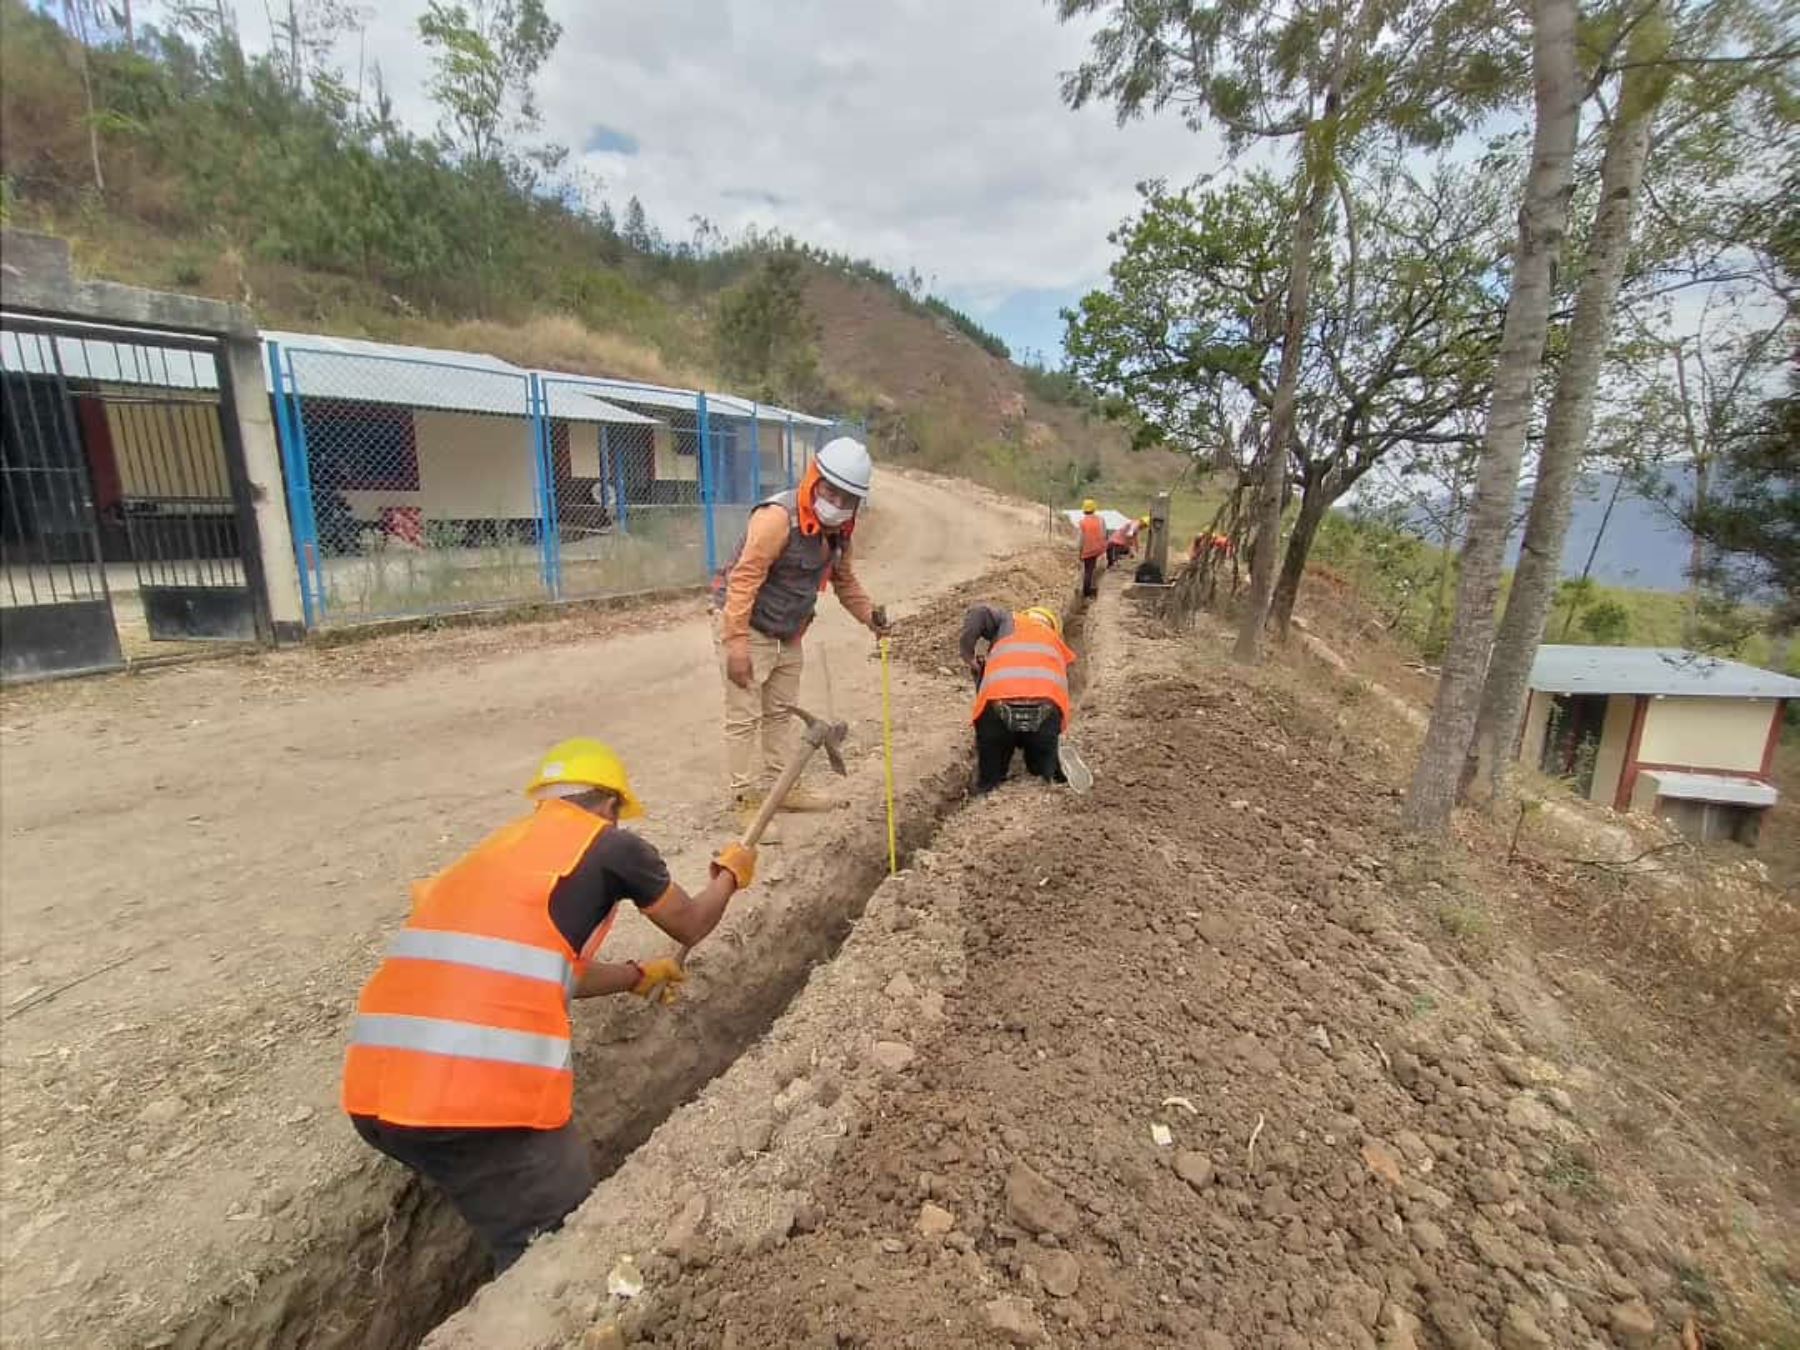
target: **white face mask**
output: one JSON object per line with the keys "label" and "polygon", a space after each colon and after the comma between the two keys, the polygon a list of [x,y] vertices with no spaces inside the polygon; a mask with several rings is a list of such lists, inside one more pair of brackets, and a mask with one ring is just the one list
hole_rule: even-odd
{"label": "white face mask", "polygon": [[850,522],[856,516],[855,508],[844,508],[828,500],[822,494],[815,495],[813,509],[821,524],[830,528],[838,528]]}

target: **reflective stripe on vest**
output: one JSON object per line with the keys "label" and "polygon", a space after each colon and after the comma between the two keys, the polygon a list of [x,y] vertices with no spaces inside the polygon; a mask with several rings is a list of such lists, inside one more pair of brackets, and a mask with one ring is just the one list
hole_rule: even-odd
{"label": "reflective stripe on vest", "polygon": [[1012,617],[1012,630],[994,641],[990,646],[971,717],[977,720],[989,704],[1003,702],[1044,701],[1058,707],[1064,728],[1070,719],[1068,666],[1075,656],[1052,627],[1018,613]]}
{"label": "reflective stripe on vest", "polygon": [[573,1086],[569,1005],[583,962],[552,920],[548,904],[557,884],[575,868],[609,823],[562,800],[541,802],[532,814],[497,831],[460,860],[416,888],[413,912],[361,994],[346,1056],[342,1101],[345,1111],[406,1127],[558,1129],[571,1118]]}
{"label": "reflective stripe on vest", "polygon": [[568,1069],[572,1058],[569,1040],[445,1019],[389,1014],[360,1014],[356,1017],[351,1038],[353,1044],[379,1048],[407,1050],[425,1054],[526,1066],[559,1071]]}
{"label": "reflective stripe on vest", "polygon": [[478,968],[554,983],[572,992],[576,976],[575,964],[554,951],[506,939],[467,933],[413,928],[406,928],[395,934],[388,948],[389,958],[428,960]]}

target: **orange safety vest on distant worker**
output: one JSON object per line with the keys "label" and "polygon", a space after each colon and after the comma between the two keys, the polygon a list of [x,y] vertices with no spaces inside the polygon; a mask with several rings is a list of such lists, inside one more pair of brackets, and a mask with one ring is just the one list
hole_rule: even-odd
{"label": "orange safety vest on distant worker", "polygon": [[978,719],[989,703],[1033,700],[1052,702],[1060,711],[1062,727],[1066,730],[1071,716],[1068,675],[1068,667],[1077,657],[1050,626],[1019,612],[1012,615],[1012,630],[990,644],[970,720]]}
{"label": "orange safety vest on distant worker", "polygon": [[1139,529],[1138,521],[1130,520],[1111,534],[1109,541],[1110,545],[1130,550],[1135,548],[1135,544]]}
{"label": "orange safety vest on distant worker", "polygon": [[542,801],[533,814],[498,830],[448,869],[415,886],[412,913],[389,947],[386,958],[362,991],[346,1057],[342,1109],[397,1125],[438,1128],[559,1128],[571,1119],[573,1088],[569,1003],[577,980],[613,922],[610,915],[577,954],[551,919],[548,901],[557,883],[572,871],[609,822],[564,801]]}
{"label": "orange safety vest on distant worker", "polygon": [[1103,555],[1106,550],[1107,534],[1103,520],[1096,514],[1083,514],[1080,523],[1080,555],[1083,560]]}

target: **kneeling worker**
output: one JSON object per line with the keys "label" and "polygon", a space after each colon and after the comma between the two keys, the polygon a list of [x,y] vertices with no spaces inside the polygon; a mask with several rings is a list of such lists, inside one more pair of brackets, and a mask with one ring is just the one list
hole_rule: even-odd
{"label": "kneeling worker", "polygon": [[535,1235],[558,1227],[596,1182],[588,1144],[572,1123],[571,999],[626,993],[668,1001],[685,973],[673,959],[595,963],[594,956],[624,901],[633,902],[664,933],[690,947],[714,930],[733,894],[753,880],[755,852],[732,843],[715,856],[707,886],[692,896],[673,882],[657,849],[617,823],[643,814],[618,756],[598,741],[574,738],[551,749],[526,791],[537,803],[532,813],[500,829],[443,872],[415,886],[411,914],[361,994],[346,1059],[341,1103],[364,1141],[436,1184],[480,1237],[500,1272],[517,1260]]}
{"label": "kneeling worker", "polygon": [[[1077,657],[1062,640],[1060,617],[1049,607],[1033,607],[1013,614],[992,606],[978,605],[967,611],[960,639],[959,654],[977,680],[977,695],[972,714],[977,747],[977,792],[987,792],[1006,780],[1015,751],[1022,749],[1027,772],[1051,782],[1062,781],[1058,744],[1070,718],[1068,670]],[[976,654],[979,642],[989,643],[985,657]]]}

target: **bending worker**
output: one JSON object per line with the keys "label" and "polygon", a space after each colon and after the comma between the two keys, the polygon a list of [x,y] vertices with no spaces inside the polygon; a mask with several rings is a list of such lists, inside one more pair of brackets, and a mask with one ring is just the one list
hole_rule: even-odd
{"label": "bending worker", "polygon": [[1098,562],[1107,552],[1107,534],[1104,521],[1098,514],[1097,503],[1092,499],[1085,499],[1082,505],[1082,516],[1079,523],[1079,554],[1082,564],[1083,579],[1082,588],[1084,598],[1094,598],[1097,594],[1096,570]]}
{"label": "bending worker", "polygon": [[672,881],[658,850],[617,823],[643,814],[620,760],[607,746],[576,738],[552,748],[527,789],[535,810],[496,832],[443,872],[415,886],[411,914],[360,997],[345,1066],[341,1104],[364,1141],[437,1185],[480,1237],[499,1272],[514,1263],[535,1235],[556,1228],[585,1198],[596,1182],[588,1145],[572,1123],[571,1000],[622,993],[669,1001],[685,974],[676,960],[596,962],[594,957],[622,902],[630,900],[667,935],[690,947],[713,931],[733,894],[753,880],[755,852],[733,843],[716,855],[706,887],[692,896]]}
{"label": "bending worker", "polygon": [[1121,559],[1134,554],[1141,525],[1139,520],[1129,518],[1108,537],[1106,555],[1109,569]]}
{"label": "bending worker", "polygon": [[[751,511],[742,541],[714,580],[715,635],[725,678],[725,732],[735,805],[746,817],[753,815],[791,748],[790,725],[804,666],[802,640],[813,619],[821,592],[830,584],[848,613],[879,636],[887,632],[885,610],[874,605],[854,573],[851,542],[859,508],[869,493],[872,467],[867,448],[852,438],[840,437],[823,446],[796,488],[765,500]],[[788,793],[781,809],[795,811],[829,809],[831,800],[796,787]]]}
{"label": "bending worker", "polygon": [[[977,694],[972,714],[977,749],[977,792],[989,792],[1007,778],[1015,751],[1023,751],[1027,772],[1051,782],[1063,781],[1059,760],[1060,738],[1070,718],[1068,669],[1077,657],[1062,640],[1060,616],[1048,607],[1033,607],[1014,614],[989,605],[975,605],[966,614],[960,638],[959,654],[977,681]],[[977,653],[983,640],[988,644],[985,656]]]}

